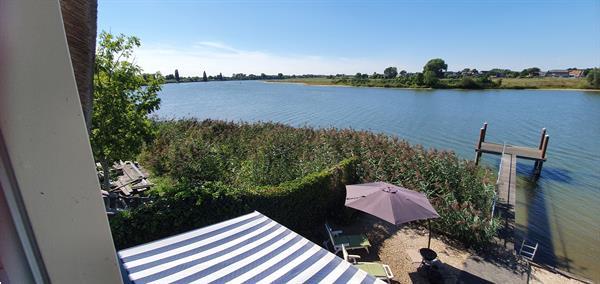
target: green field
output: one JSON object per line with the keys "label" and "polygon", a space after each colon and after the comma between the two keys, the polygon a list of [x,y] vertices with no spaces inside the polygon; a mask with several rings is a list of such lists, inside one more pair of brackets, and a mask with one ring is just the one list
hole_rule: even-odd
{"label": "green field", "polygon": [[586,89],[590,87],[587,81],[583,78],[549,78],[544,77],[542,78],[510,78],[494,79],[495,82],[501,80],[500,88],[514,88],[537,89]]}

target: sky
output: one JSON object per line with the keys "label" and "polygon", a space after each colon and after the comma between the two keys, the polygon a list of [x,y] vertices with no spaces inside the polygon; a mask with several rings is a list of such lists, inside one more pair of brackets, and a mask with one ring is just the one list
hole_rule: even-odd
{"label": "sky", "polygon": [[600,0],[445,0],[407,0],[335,1],[329,0],[285,1],[251,0],[246,1],[138,0],[98,0],[98,30],[138,36],[143,44],[135,51],[135,61],[147,72],[173,73],[177,68],[181,76],[201,76],[204,70],[210,75],[221,73],[229,77],[232,73],[259,74],[330,74],[381,73],[388,65],[412,72],[420,71],[428,59],[444,58],[450,70],[504,68],[519,70],[530,67],[538,67],[543,70],[576,67],[582,68],[600,66]]}

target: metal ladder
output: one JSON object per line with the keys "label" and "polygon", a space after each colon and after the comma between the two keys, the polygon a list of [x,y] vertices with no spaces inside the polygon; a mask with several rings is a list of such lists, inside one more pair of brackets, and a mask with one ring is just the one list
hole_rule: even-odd
{"label": "metal ladder", "polygon": [[522,242],[519,252],[520,256],[528,261],[533,261],[534,258],[538,248],[538,244],[536,241],[535,245],[531,245],[527,243],[525,239]]}

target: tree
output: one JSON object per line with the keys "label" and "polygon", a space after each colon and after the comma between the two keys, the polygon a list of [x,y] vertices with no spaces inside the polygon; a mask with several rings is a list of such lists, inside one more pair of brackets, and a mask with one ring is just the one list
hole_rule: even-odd
{"label": "tree", "polygon": [[205,71],[203,73],[203,78],[202,79],[204,82],[208,81],[207,75]]}
{"label": "tree", "polygon": [[222,81],[223,79],[222,73],[219,73],[218,78],[218,80]]}
{"label": "tree", "polygon": [[432,59],[427,62],[423,69],[423,72],[425,75],[426,71],[433,71],[437,78],[442,78],[445,71],[447,71],[448,66],[447,65],[442,59],[438,58],[434,59]]}
{"label": "tree", "polygon": [[278,73],[277,78],[279,79],[283,79],[283,75],[284,77],[283,73]]}
{"label": "tree", "polygon": [[475,80],[474,80],[470,77],[463,77],[460,82],[459,85],[461,88],[468,89],[476,89],[480,88],[480,87]]}
{"label": "tree", "polygon": [[179,73],[177,69],[175,69],[174,76],[176,81],[179,82],[180,82],[180,80]]}
{"label": "tree", "polygon": [[160,100],[157,96],[163,82],[162,76],[158,73],[144,77],[141,68],[132,62],[134,48],[140,46],[140,41],[137,37],[121,35],[115,36],[106,32],[102,32],[99,37],[99,43],[96,51],[94,83],[94,106],[92,118],[92,127],[90,135],[92,148],[95,159],[101,163],[105,176],[102,188],[107,189],[110,185],[109,174],[111,164],[120,159],[132,159],[139,154],[142,144],[150,139],[155,131],[151,120],[149,120],[148,115],[159,108]]}
{"label": "tree", "polygon": [[423,73],[423,83],[427,86],[432,87],[434,87],[438,84],[439,80],[435,72],[431,70],[428,70]]}
{"label": "tree", "polygon": [[587,75],[586,78],[588,82],[592,87],[597,89],[600,88],[600,68],[595,68],[591,70],[590,70]]}
{"label": "tree", "polygon": [[399,74],[400,74],[401,77],[404,77],[409,73],[405,70],[401,70]]}
{"label": "tree", "polygon": [[534,67],[530,68],[528,68],[521,71],[520,76],[523,77],[535,77],[539,76],[540,70],[540,68]]}
{"label": "tree", "polygon": [[398,74],[397,68],[395,67],[387,67],[384,71],[384,77],[388,79],[395,78]]}
{"label": "tree", "polygon": [[416,73],[416,79],[415,77],[416,83],[418,86],[422,86],[424,83],[424,77],[423,73],[419,72]]}

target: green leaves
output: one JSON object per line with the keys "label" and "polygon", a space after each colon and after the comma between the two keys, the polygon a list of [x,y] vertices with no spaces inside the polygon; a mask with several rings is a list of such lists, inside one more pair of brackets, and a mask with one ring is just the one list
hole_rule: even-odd
{"label": "green leaves", "polygon": [[442,78],[444,73],[448,68],[447,64],[445,63],[443,59],[437,58],[428,61],[423,68],[423,72],[426,77],[426,72],[429,71],[433,72],[437,78]]}
{"label": "green leaves", "polygon": [[395,78],[398,74],[397,68],[395,67],[387,67],[384,71],[384,77],[388,79]]}
{"label": "green leaves", "polygon": [[159,108],[160,100],[156,95],[160,90],[163,79],[160,73],[142,75],[142,69],[133,62],[133,49],[140,46],[140,41],[137,37],[121,35],[116,36],[103,31],[99,36],[98,47],[96,53],[92,126],[90,135],[93,152],[96,159],[102,161],[106,161],[108,165],[120,159],[124,160],[133,158],[138,155],[144,141],[149,141],[154,134],[154,124],[148,119],[148,115]]}
{"label": "green leaves", "polygon": [[357,161],[353,159],[348,159],[331,168],[273,186],[258,186],[241,189],[219,181],[197,182],[175,182],[165,187],[165,180],[159,179],[161,192],[154,191],[151,195],[157,198],[152,203],[148,203],[130,211],[122,212],[109,220],[116,247],[120,249],[147,242],[240,216],[256,210],[297,232],[310,236],[316,224],[321,224],[331,217],[344,216],[345,184],[357,182],[354,167]]}
{"label": "green leaves", "polygon": [[437,86],[439,82],[439,80],[435,72],[430,70],[428,70],[424,72],[423,77],[424,75],[423,81],[426,86],[433,87]]}
{"label": "green leaves", "polygon": [[600,68],[594,68],[587,74],[586,78],[589,84],[592,88],[599,89],[600,87]]}

